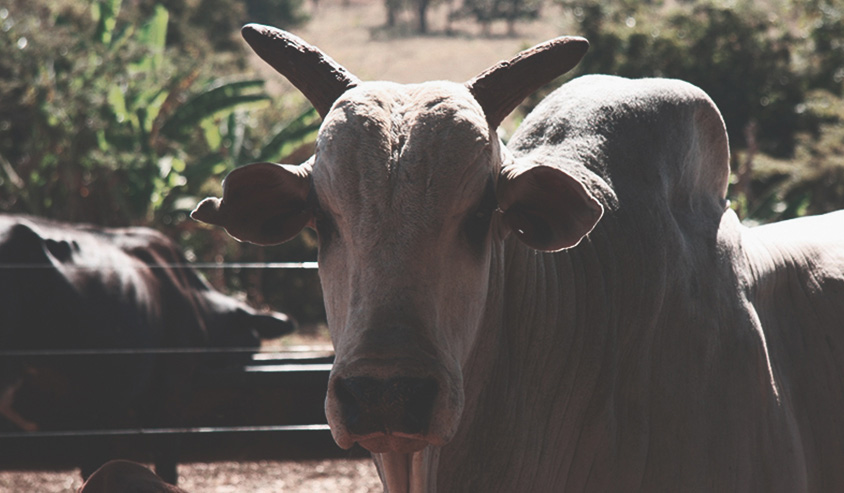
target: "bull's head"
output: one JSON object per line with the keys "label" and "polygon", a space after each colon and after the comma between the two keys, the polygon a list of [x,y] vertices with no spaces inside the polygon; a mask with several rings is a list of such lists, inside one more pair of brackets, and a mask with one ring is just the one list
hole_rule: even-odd
{"label": "bull's head", "polygon": [[242,32],[254,50],[302,91],[324,118],[313,158],[299,167],[258,162],[235,170],[225,179],[222,199],[206,198],[193,213],[195,219],[224,226],[234,238],[259,244],[283,243],[307,225],[316,229],[319,237],[319,268],[330,330],[337,355],[326,401],[327,417],[337,444],[348,449],[356,442],[376,453],[408,453],[448,443],[458,428],[464,403],[463,375],[484,320],[491,317],[491,289],[500,279],[505,237],[512,234],[529,247],[550,252],[576,245],[601,217],[602,208],[579,181],[558,168],[512,158],[497,138],[496,127],[527,95],[573,67],[588,49],[586,40],[567,36],[543,43],[495,66],[466,83],[435,82],[413,85],[360,81],[326,55],[291,34],[270,27],[249,25]]}

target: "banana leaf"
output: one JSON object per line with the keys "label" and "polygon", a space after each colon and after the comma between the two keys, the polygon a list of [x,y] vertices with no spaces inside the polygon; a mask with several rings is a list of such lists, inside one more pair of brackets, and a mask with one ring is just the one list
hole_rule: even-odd
{"label": "banana leaf", "polygon": [[257,160],[262,161],[277,162],[296,149],[297,147],[315,139],[317,133],[321,123],[321,120],[315,109],[310,108],[291,121],[285,124],[274,132],[272,137],[262,148]]}
{"label": "banana leaf", "polygon": [[264,80],[248,80],[228,83],[215,87],[195,96],[179,107],[168,117],[161,129],[161,135],[173,140],[181,141],[188,137],[205,119],[223,116],[232,111],[262,107],[270,103],[270,98],[265,92],[255,92],[256,89],[263,89]]}

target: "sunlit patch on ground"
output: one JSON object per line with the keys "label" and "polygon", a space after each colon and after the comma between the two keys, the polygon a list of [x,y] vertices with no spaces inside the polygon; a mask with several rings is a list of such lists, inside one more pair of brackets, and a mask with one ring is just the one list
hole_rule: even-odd
{"label": "sunlit patch on ground", "polygon": [[[232,493],[246,491],[254,493],[276,493],[280,492],[303,493],[332,493],[336,492],[359,493],[379,492],[383,491],[372,461],[368,459],[332,460],[289,462],[256,462],[242,463],[232,462],[183,464],[179,469],[181,477],[180,486],[191,493]],[[17,472],[0,471],[0,491],[14,493],[62,493],[73,492],[82,484],[77,470]]]}

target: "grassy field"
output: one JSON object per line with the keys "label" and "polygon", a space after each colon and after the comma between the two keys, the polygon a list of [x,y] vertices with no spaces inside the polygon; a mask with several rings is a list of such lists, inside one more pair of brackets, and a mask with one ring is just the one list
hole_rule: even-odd
{"label": "grassy field", "polygon": [[[318,7],[307,5],[312,19],[301,28],[292,30],[308,42],[319,47],[337,61],[363,80],[388,80],[405,83],[421,82],[427,80],[450,80],[462,82],[471,78],[499,60],[509,58],[520,50],[556,36],[571,33],[570,23],[558,7],[547,7],[541,18],[535,21],[518,23],[514,37],[506,36],[506,25],[502,23],[493,25],[489,36],[483,36],[478,25],[470,21],[453,22],[451,34],[446,33],[448,5],[442,4],[430,10],[429,16],[430,34],[423,36],[411,34],[415,20],[408,15],[401,17],[399,26],[392,30],[384,29],[386,16],[383,0],[350,0],[345,6],[342,0],[320,0]],[[272,81],[272,69],[261,68]]]}

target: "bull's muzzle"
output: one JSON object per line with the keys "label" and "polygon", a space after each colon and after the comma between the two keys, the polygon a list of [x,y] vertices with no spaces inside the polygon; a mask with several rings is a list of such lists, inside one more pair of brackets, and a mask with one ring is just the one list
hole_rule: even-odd
{"label": "bull's muzzle", "polygon": [[409,453],[420,450],[429,445],[440,446],[449,441],[453,435],[462,409],[462,391],[455,392],[457,382],[445,374],[423,370],[416,366],[414,371],[397,371],[394,365],[372,364],[367,362],[362,365],[354,364],[336,371],[330,379],[326,404],[326,412],[333,436],[340,447],[349,448],[356,442],[366,449],[376,453],[393,452]]}
{"label": "bull's muzzle", "polygon": [[338,378],[334,384],[334,392],[340,407],[342,418],[346,428],[364,447],[376,452],[385,450],[373,450],[373,448],[385,448],[390,449],[395,447],[420,449],[427,445],[426,436],[429,430],[434,406],[439,388],[437,381],[431,378],[397,377],[385,379],[366,377]]}

